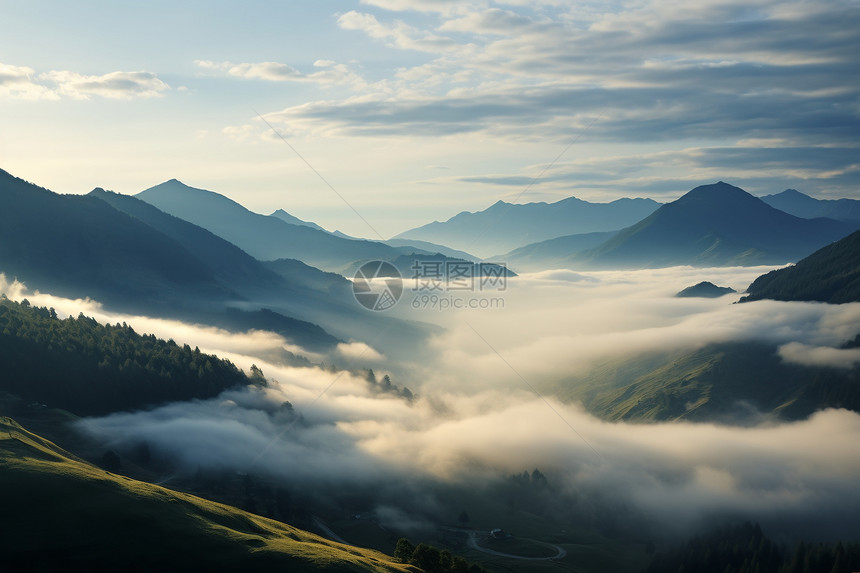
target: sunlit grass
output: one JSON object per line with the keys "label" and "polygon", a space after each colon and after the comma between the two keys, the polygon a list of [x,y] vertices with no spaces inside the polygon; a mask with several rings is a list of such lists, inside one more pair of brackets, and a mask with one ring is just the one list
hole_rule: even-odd
{"label": "sunlit grass", "polygon": [[85,462],[25,429],[9,418],[0,418],[0,488],[3,508],[4,533],[0,538],[0,552],[14,563],[44,566],[72,565],[102,567],[126,563],[134,569],[163,570],[187,568],[217,570],[264,570],[277,567],[293,571],[409,571],[410,567],[392,562],[390,557],[378,552],[339,544],[285,524],[187,494],[112,474]]}

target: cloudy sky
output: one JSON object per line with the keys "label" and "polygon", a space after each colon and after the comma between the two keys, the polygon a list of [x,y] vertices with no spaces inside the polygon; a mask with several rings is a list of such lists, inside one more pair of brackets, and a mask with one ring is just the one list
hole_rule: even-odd
{"label": "cloudy sky", "polygon": [[0,168],[59,192],[84,193],[98,186],[130,194],[174,177],[190,185],[218,191],[261,213],[283,208],[300,217],[356,235],[376,237],[373,231],[344,204],[338,193],[386,237],[434,219],[446,219],[460,211],[482,209],[499,199],[519,202],[556,200],[572,195],[597,202],[632,195],[670,201],[698,184],[726,180],[760,196],[792,187],[817,197],[860,197],[860,33],[860,2],[845,1],[727,0],[535,1],[347,0],[284,2],[77,2],[0,0],[0,125]]}

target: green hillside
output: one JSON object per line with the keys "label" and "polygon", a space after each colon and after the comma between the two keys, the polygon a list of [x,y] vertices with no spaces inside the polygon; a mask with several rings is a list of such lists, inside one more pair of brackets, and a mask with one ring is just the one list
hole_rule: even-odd
{"label": "green hillside", "polygon": [[690,420],[740,422],[753,408],[758,412],[774,414],[784,419],[801,419],[821,408],[840,407],[860,412],[860,367],[848,370],[787,364],[777,354],[775,346],[752,342],[710,344],[696,351],[678,352],[673,355],[653,354],[609,360],[594,368],[587,376],[563,380],[548,389],[564,400],[581,401],[588,410],[605,419],[637,421]]}
{"label": "green hillside", "polygon": [[800,261],[796,265],[773,271],[759,277],[747,288],[749,295],[743,298],[741,302],[769,299],[788,301],[813,301],[835,303],[860,302],[860,230],[840,240],[824,247]]}
{"label": "green hillside", "polygon": [[77,458],[27,430],[9,418],[0,418],[0,503],[4,526],[0,541],[3,570],[16,571],[277,571],[417,571],[407,566],[393,563],[390,557],[374,551],[339,544],[282,523],[190,495],[109,473]]}

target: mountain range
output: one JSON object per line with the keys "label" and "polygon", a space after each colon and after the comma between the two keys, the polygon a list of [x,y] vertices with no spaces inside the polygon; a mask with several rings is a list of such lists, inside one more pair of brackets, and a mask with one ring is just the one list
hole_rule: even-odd
{"label": "mountain range", "polygon": [[415,239],[442,244],[487,258],[529,244],[566,235],[617,230],[635,223],[653,212],[660,204],[650,199],[633,199],[625,198],[607,203],[591,203],[572,196],[554,203],[540,202],[514,205],[500,200],[482,212],[462,212],[444,222],[436,221],[401,233],[394,238],[410,240]]}
{"label": "mountain range", "polygon": [[469,253],[438,244],[415,239],[400,239],[392,238],[383,242],[386,244],[400,250],[405,254],[417,253],[426,255],[439,254],[452,258],[460,259],[475,262],[479,261],[479,258]]}
{"label": "mountain range", "polygon": [[269,215],[278,218],[288,223],[296,225],[305,226],[322,231],[327,231],[315,223],[302,220],[294,216],[282,209],[278,209]]}
{"label": "mountain range", "polygon": [[[333,347],[341,339],[358,339],[379,327],[388,343],[398,345],[423,338],[431,327],[367,312],[353,301],[350,281],[335,272],[321,270],[312,264],[348,273],[367,260],[385,259],[408,271],[417,259],[475,261],[471,254],[431,243],[396,238],[392,244],[342,238],[280,210],[269,216],[254,213],[228,198],[171,180],[132,197],[96,189],[87,196],[59,195],[0,171],[0,197],[5,207],[0,214],[0,271],[42,290],[69,297],[92,297],[124,311],[171,317],[232,329],[264,328],[274,330],[298,344],[314,348]],[[645,268],[678,265],[700,266],[778,264],[798,260],[854,231],[860,223],[823,218],[800,218],[777,209],[737,187],[721,182],[696,188],[625,229],[568,235],[521,247],[500,257],[514,277],[517,271],[564,267],[578,269]],[[562,214],[576,209],[617,212],[657,205],[653,201],[623,200],[599,206],[572,198],[552,204],[509,205],[501,202],[484,212],[462,214],[449,229],[465,229],[465,223],[487,224],[509,217],[527,237],[537,212],[545,214],[550,229]]]}
{"label": "mountain range", "polygon": [[576,253],[597,247],[616,235],[618,231],[604,231],[563,236],[523,246],[506,253],[492,257],[491,260],[503,262],[512,268],[524,272],[531,272],[564,267],[569,264],[569,259]]}
{"label": "mountain range", "polygon": [[319,228],[310,227],[307,223],[296,224],[285,221],[284,215],[268,216],[254,213],[231,199],[210,191],[190,187],[177,180],[173,179],[138,193],[135,197],[152,205],[165,212],[204,228],[235,245],[257,259],[265,261],[287,258],[300,260],[309,265],[325,270],[338,272],[351,263],[363,259],[376,259],[387,260],[395,258],[403,253],[394,248],[377,241],[344,239]]}
{"label": "mountain range", "polygon": [[4,207],[0,211],[0,271],[28,282],[29,286],[64,296],[97,298],[106,302],[135,302],[176,306],[193,296],[203,305],[212,300],[220,301],[241,298],[237,292],[217,281],[214,271],[176,240],[129,215],[120,212],[95,196],[60,195],[17,178],[0,170],[0,199]]}
{"label": "mountain range", "polygon": [[823,217],[846,221],[860,221],[860,200],[846,199],[826,200],[816,199],[794,189],[788,189],[780,193],[760,197],[763,201],[771,206],[798,217],[807,218]]}
{"label": "mountain range", "polygon": [[806,219],[797,217],[774,208],[739,188],[723,182],[697,187],[675,201],[662,206],[645,219],[623,230],[597,247],[574,254],[563,262],[573,268],[607,269],[616,268],[653,268],[679,265],[712,266],[779,264],[798,260],[820,248],[849,234],[858,225],[826,218]]}
{"label": "mountain range", "polygon": [[[353,300],[349,280],[295,261],[278,260],[265,265],[239,248],[207,230],[163,212],[138,199],[97,189],[87,196],[57,194],[17,178],[0,171],[0,199],[5,207],[0,212],[0,272],[25,282],[29,288],[71,298],[93,298],[107,305],[110,310],[177,319],[234,330],[258,329],[275,331],[294,343],[316,351],[334,347],[342,339],[360,339],[369,331],[381,331],[393,345],[418,340],[426,335],[424,326],[366,312]],[[336,331],[335,336],[317,325],[324,324]],[[383,245],[396,258],[401,252]],[[309,232],[331,235],[304,226]]]}

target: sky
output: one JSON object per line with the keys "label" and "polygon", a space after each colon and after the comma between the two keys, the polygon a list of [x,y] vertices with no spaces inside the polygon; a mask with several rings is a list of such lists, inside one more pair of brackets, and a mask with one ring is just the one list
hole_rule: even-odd
{"label": "sky", "polygon": [[737,0],[532,1],[356,0],[277,2],[0,1],[0,169],[61,193],[85,193],[98,186],[130,195],[172,178],[223,194],[266,215],[280,207],[301,218],[357,236],[386,238],[418,225],[485,208],[500,199],[512,202],[553,201],[572,196],[602,202],[628,196],[671,201],[697,185],[725,180],[759,196],[793,188],[818,198],[860,197],[860,1]]}

